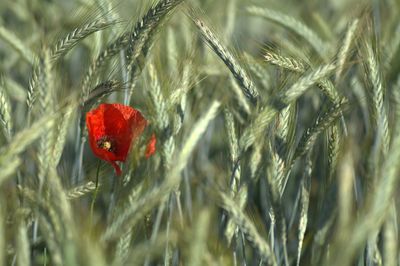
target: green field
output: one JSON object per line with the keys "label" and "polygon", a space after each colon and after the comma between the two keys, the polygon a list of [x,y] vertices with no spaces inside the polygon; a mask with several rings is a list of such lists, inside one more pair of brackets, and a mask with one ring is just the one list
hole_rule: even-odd
{"label": "green field", "polygon": [[67,0],[0,0],[0,266],[5,265],[146,265],[338,265],[400,265],[399,219],[400,191],[400,2],[395,0],[302,0]]}

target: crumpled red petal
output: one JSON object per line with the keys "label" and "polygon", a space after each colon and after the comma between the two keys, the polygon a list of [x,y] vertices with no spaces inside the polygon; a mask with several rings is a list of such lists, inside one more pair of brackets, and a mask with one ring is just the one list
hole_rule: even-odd
{"label": "crumpled red petal", "polygon": [[110,161],[110,162],[114,168],[117,176],[120,176],[122,173],[121,169],[117,163],[113,161]]}
{"label": "crumpled red petal", "polygon": [[155,134],[152,134],[152,135],[148,143],[145,154],[145,157],[148,158],[155,153],[156,149],[156,145],[157,141]]}
{"label": "crumpled red petal", "polygon": [[[94,154],[99,158],[111,163],[115,169],[117,175],[121,175],[121,170],[119,166],[116,162],[119,161],[124,162],[126,159],[132,144],[143,132],[148,123],[139,111],[129,106],[123,105],[118,103],[110,104],[103,103],[86,114],[86,120],[89,136],[89,144]],[[154,134],[153,134],[146,150],[146,158],[150,157],[155,151],[156,140]]]}

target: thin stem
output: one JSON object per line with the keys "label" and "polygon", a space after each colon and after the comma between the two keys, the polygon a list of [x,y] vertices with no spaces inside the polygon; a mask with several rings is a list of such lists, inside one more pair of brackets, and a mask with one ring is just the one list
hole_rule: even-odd
{"label": "thin stem", "polygon": [[94,207],[97,196],[99,189],[99,185],[98,187],[99,181],[99,173],[100,171],[101,161],[99,160],[97,168],[96,176],[95,189],[93,193],[93,196],[90,208],[90,225],[92,229],[93,227],[92,228],[93,219]]}

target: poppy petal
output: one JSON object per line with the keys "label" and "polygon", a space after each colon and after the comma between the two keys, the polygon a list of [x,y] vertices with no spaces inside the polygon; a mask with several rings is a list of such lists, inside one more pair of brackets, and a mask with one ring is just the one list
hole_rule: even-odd
{"label": "poppy petal", "polygon": [[[100,158],[111,163],[115,169],[117,175],[121,175],[121,170],[116,161],[125,161],[132,143],[142,134],[147,124],[146,120],[139,111],[131,107],[116,103],[112,104],[107,104],[103,103],[86,114],[86,122],[88,130],[89,142],[92,150],[95,155]],[[150,157],[155,151],[156,139],[153,133],[146,150],[146,158]]]}
{"label": "poppy petal", "polygon": [[120,112],[123,116],[125,120],[129,120],[130,119],[134,116],[139,116],[143,121],[144,119],[140,112],[132,107],[117,103],[115,103],[111,105],[120,111]]}
{"label": "poppy petal", "polygon": [[99,138],[105,134],[104,117],[104,109],[101,105],[96,109],[92,110],[86,114],[86,122],[90,137],[94,137],[94,139],[95,139]]}
{"label": "poppy petal", "polygon": [[103,117],[104,124],[105,128],[105,132],[107,136],[114,137],[123,138],[130,133],[131,130],[128,128],[128,124],[122,113],[116,108],[112,105],[106,105],[104,110]]}
{"label": "poppy petal", "polygon": [[156,145],[157,141],[155,134],[152,134],[152,135],[149,141],[146,149],[146,153],[145,154],[146,158],[148,158],[155,153],[156,149]]}
{"label": "poppy petal", "polygon": [[113,161],[109,162],[111,163],[115,170],[117,176],[120,176],[122,173],[121,169],[117,163]]}
{"label": "poppy petal", "polygon": [[[109,112],[109,108],[106,104],[101,104],[98,108],[91,111],[87,113],[86,117],[86,121],[88,129],[89,135],[89,142],[92,150],[96,156],[104,160],[109,161],[115,161],[123,159],[123,156],[119,156],[119,153],[109,151],[98,146],[98,141],[106,136],[112,138],[114,138],[108,132],[107,126],[110,125],[106,125],[109,121],[108,117],[112,117],[108,114]],[[121,114],[118,115],[121,117]]]}

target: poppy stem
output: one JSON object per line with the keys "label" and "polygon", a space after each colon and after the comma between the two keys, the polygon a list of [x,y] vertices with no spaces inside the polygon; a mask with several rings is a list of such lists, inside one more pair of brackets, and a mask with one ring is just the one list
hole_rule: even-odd
{"label": "poppy stem", "polygon": [[90,228],[94,228],[92,227],[93,219],[94,207],[97,196],[97,194],[99,190],[99,185],[98,187],[99,181],[99,174],[101,163],[100,159],[98,162],[97,168],[96,175],[95,189],[93,193],[93,196],[90,208]]}
{"label": "poppy stem", "polygon": [[117,178],[116,177],[116,176],[120,176],[122,172],[118,165],[114,162],[112,162],[114,166],[115,164],[116,166],[116,172],[114,177],[112,181],[112,186],[111,190],[109,208],[108,206],[107,220],[110,221],[110,220],[113,216],[114,209],[116,204],[116,199],[118,186],[119,182],[117,182],[121,179]]}
{"label": "poppy stem", "polygon": [[98,165],[96,175],[96,180],[95,184],[96,190],[98,188],[99,174],[100,167],[101,161],[98,161]]}

